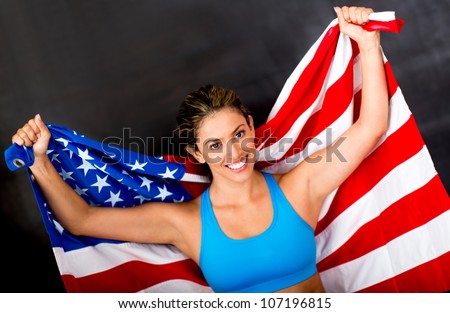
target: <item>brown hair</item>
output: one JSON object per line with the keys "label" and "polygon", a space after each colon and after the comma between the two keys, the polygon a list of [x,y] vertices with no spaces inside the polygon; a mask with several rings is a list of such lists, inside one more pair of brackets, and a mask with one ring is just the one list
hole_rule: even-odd
{"label": "brown hair", "polygon": [[250,112],[246,106],[241,101],[237,94],[232,90],[211,85],[205,85],[187,95],[181,105],[176,118],[177,122],[177,127],[175,131],[175,135],[178,142],[179,153],[185,155],[187,154],[186,148],[197,149],[197,132],[200,125],[204,118],[209,116],[225,108],[231,108],[242,114],[245,118],[249,126],[250,124],[249,118]]}

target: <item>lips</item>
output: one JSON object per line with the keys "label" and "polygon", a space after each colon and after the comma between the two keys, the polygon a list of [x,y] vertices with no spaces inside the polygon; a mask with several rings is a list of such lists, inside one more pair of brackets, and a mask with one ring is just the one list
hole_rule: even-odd
{"label": "lips", "polygon": [[244,168],[244,167],[247,163],[247,157],[244,158],[243,158],[238,162],[237,162],[230,164],[226,165],[226,167],[227,167],[234,171],[238,171]]}

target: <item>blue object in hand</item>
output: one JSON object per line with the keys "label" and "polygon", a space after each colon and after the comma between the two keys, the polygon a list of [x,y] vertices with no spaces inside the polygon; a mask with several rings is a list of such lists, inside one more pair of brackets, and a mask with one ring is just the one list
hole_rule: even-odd
{"label": "blue object in hand", "polygon": [[10,147],[5,150],[4,154],[6,162],[8,167],[11,171],[15,171],[21,168],[27,167],[31,166],[34,162],[34,158],[33,149],[25,146],[20,146],[15,143],[13,143]]}

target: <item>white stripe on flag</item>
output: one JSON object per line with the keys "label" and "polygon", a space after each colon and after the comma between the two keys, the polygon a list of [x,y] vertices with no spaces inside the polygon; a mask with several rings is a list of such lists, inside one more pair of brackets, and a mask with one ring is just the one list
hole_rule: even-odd
{"label": "white stripe on flag", "polygon": [[[450,211],[446,211],[429,222],[406,233],[396,238],[380,248],[374,250],[359,258],[325,271],[321,272],[321,278],[327,292],[354,292],[371,286],[428,262],[450,251],[450,226]],[[379,266],[382,264],[389,264],[389,266]]]}
{"label": "white stripe on flag", "polygon": [[382,12],[374,12],[369,15],[369,20],[376,21],[382,21],[386,22],[395,20],[395,11],[384,11]]}
{"label": "white stripe on flag", "polygon": [[287,158],[265,168],[263,170],[272,173],[286,173],[300,163],[307,157],[324,148],[335,140],[347,130],[353,124],[353,99],[352,101],[343,114],[330,125],[315,137],[309,141],[303,150],[290,156]]}
{"label": "white stripe on flag", "polygon": [[185,173],[181,179],[181,181],[191,182],[204,183],[209,183],[210,181],[210,179],[206,176],[185,172]]}
{"label": "white stripe on flag", "polygon": [[[327,90],[341,78],[347,68],[352,56],[351,44],[350,40],[347,36],[343,37],[341,36],[338,43],[338,47],[332,61],[326,77],[317,98],[314,101],[302,115],[298,117],[289,130],[284,136],[283,138],[288,138],[288,141],[281,141],[282,144],[274,144],[260,150],[258,154],[258,161],[273,161],[282,158],[292,145],[297,139],[306,122],[313,114],[321,109]],[[265,143],[261,143],[262,146]]]}
{"label": "white stripe on flag", "polygon": [[[400,88],[397,88],[396,92],[391,98],[389,109],[389,117],[388,130],[369,154],[369,155],[379,147],[390,135],[394,133],[402,126],[407,122],[411,115],[411,113],[405,101],[402,93]],[[329,209],[333,199],[338,189],[336,189],[325,199],[321,209],[319,217],[319,221],[326,215]]]}
{"label": "white stripe on flag", "polygon": [[211,293],[213,292],[211,288],[206,286],[200,285],[194,282],[185,280],[175,279],[173,280],[169,280],[152,286],[142,290],[138,292],[143,293],[166,293],[169,289],[170,292],[181,293],[189,292],[190,293]]}
{"label": "white stripe on flag", "polygon": [[82,277],[98,273],[115,267],[127,262],[136,260],[153,264],[166,264],[187,259],[189,258],[172,246],[166,245],[157,245],[126,242],[117,244],[107,243],[102,243],[95,246],[64,252],[62,248],[56,247],[53,249],[61,275],[68,274],[78,277]]}
{"label": "white stripe on flag", "polygon": [[407,122],[411,115],[411,112],[403,96],[401,89],[397,88],[396,92],[391,98],[389,104],[389,113],[388,128],[386,132],[377,144],[372,150],[369,154],[378,148],[389,136],[397,131],[401,126]]}
{"label": "white stripe on flag", "polygon": [[[308,51],[294,70],[287,80],[280,93],[267,119],[267,121],[271,120],[275,116],[286,101],[289,96],[292,89],[298,80],[301,74],[311,61],[316,53],[317,50],[324,37],[330,28],[338,24],[337,18],[333,19],[318,39],[312,46]],[[375,12],[370,14],[369,17],[370,20],[383,21],[390,21],[395,20],[395,12],[391,11],[387,11],[383,12]]]}
{"label": "white stripe on flag", "polygon": [[334,19],[328,26],[318,39],[312,46],[305,55],[286,81],[286,82],[281,91],[267,119],[267,121],[271,120],[275,116],[286,101],[290,95],[291,91],[306,67],[307,67],[313,58],[319,46],[329,29],[337,24],[337,19]]}
{"label": "white stripe on flag", "polygon": [[370,191],[360,198],[343,212],[320,233],[316,235],[317,249],[317,263],[341,247],[359,228],[376,217],[388,207],[400,199],[426,184],[437,174],[425,145],[418,153],[395,168],[389,173]]}

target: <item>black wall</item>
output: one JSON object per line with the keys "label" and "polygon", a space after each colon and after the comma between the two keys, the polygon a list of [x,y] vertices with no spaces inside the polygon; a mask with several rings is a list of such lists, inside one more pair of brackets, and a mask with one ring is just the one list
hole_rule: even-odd
{"label": "black wall", "polygon": [[[216,0],[113,0],[107,1],[91,0],[0,0],[0,151],[9,147],[11,135],[37,112],[45,121],[66,126],[97,140],[112,136],[122,136],[122,128],[129,127],[132,136],[161,138],[171,136],[178,105],[186,93],[207,82],[235,89],[251,109],[258,125],[264,120],[288,76],[306,52],[334,17],[333,5],[352,4],[374,7],[375,11],[392,10],[407,22],[401,34],[382,34],[382,45],[419,127],[446,188],[450,190],[450,169],[448,165],[450,150],[450,82],[450,29],[447,25],[450,12],[450,0],[394,1],[243,0],[239,1]],[[55,260],[24,171],[10,173],[2,159],[0,163],[0,233],[2,241],[0,291],[15,292],[29,292],[64,291]],[[162,149],[140,151],[149,154],[160,154]],[[160,146],[160,141],[156,140],[155,148]]]}

